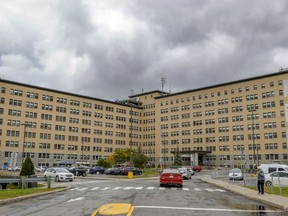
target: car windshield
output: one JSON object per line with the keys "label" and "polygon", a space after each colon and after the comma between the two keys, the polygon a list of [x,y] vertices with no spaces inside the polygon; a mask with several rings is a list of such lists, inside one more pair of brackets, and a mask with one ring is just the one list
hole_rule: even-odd
{"label": "car windshield", "polygon": [[56,173],[57,172],[68,173],[70,172],[64,168],[55,168]]}
{"label": "car windshield", "polygon": [[179,168],[177,169],[181,172],[187,172],[187,169],[185,168]]}
{"label": "car windshield", "polygon": [[229,172],[232,173],[241,173],[241,170],[239,169],[233,169]]}

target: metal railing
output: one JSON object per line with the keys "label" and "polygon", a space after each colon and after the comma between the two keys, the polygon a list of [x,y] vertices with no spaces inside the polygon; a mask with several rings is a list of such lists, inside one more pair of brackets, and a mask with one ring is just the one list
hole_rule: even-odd
{"label": "metal railing", "polygon": [[7,184],[15,184],[17,183],[19,188],[21,187],[22,189],[27,188],[27,184],[30,183],[43,182],[47,182],[47,187],[50,188],[51,188],[51,177],[28,177],[22,176],[19,178],[10,178],[4,177],[6,178],[0,178],[0,183],[2,186],[2,188],[6,188]]}

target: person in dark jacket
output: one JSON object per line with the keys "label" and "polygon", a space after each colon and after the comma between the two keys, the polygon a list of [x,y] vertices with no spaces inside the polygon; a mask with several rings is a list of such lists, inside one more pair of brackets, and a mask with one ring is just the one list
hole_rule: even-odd
{"label": "person in dark jacket", "polygon": [[258,191],[259,193],[257,194],[264,194],[264,189],[265,177],[264,172],[260,169],[262,168],[259,168],[257,174],[257,185]]}

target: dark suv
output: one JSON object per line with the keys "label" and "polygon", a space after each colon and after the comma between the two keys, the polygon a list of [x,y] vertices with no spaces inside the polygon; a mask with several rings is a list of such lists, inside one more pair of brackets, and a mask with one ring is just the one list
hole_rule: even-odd
{"label": "dark suv", "polygon": [[96,167],[92,167],[89,169],[89,173],[92,174],[98,174],[96,173],[104,174],[105,169],[104,168],[99,166],[94,166]]}
{"label": "dark suv", "polygon": [[132,171],[133,173],[133,175],[141,175],[142,173],[142,171],[134,167],[129,168],[131,167],[129,167],[125,167],[127,168],[123,168],[121,172],[121,175],[128,175],[128,172]]}
{"label": "dark suv", "polygon": [[87,175],[87,169],[88,168],[84,167],[78,166],[80,167],[72,167],[67,170],[72,173],[76,176],[83,176],[83,177]]}

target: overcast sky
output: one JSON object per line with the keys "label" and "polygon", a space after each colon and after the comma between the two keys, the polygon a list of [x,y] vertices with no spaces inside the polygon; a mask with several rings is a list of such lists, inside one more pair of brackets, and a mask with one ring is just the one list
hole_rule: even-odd
{"label": "overcast sky", "polygon": [[164,91],[178,92],[270,73],[278,72],[280,67],[288,68],[288,1],[284,0],[181,0],[24,0],[0,0],[0,76],[5,79],[108,100],[125,99],[132,93],[139,94],[143,91],[161,90],[161,76],[166,79]]}

